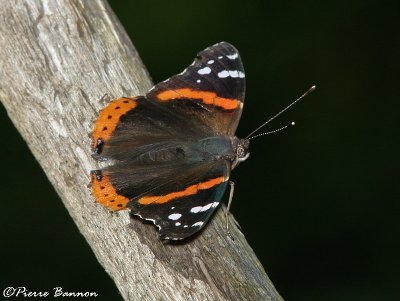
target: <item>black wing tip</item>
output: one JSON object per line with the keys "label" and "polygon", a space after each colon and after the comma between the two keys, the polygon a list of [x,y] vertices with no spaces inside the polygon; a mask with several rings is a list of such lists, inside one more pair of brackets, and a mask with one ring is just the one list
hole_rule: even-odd
{"label": "black wing tip", "polygon": [[164,233],[162,235],[160,232],[159,237],[163,244],[183,244],[188,243],[192,241],[199,235],[199,231],[187,235],[181,236],[176,236]]}
{"label": "black wing tip", "polygon": [[219,46],[232,47],[236,49],[233,45],[232,43],[226,41],[223,41],[219,42],[212,46]]}
{"label": "black wing tip", "polygon": [[222,52],[227,52],[231,54],[237,53],[239,52],[236,47],[231,44],[230,42],[222,41],[217,43],[216,43],[206,48],[200,52],[199,51],[198,56],[201,56],[201,54],[207,51],[218,51],[218,52],[222,50]]}
{"label": "black wing tip", "polygon": [[187,233],[185,234],[179,234],[172,232],[166,231],[162,231],[164,230],[162,226],[160,225],[156,219],[148,218],[144,218],[141,214],[136,212],[132,212],[131,208],[130,216],[135,219],[140,220],[141,222],[153,225],[156,229],[158,231],[159,237],[163,244],[169,244],[167,243],[174,244],[180,244],[189,242],[195,239],[200,232],[201,232],[204,227],[201,228],[196,231]]}
{"label": "black wing tip", "polygon": [[235,52],[238,52],[237,48],[234,45],[229,42],[225,41],[221,41],[207,48],[208,49],[212,48],[213,49],[223,48],[223,49]]}

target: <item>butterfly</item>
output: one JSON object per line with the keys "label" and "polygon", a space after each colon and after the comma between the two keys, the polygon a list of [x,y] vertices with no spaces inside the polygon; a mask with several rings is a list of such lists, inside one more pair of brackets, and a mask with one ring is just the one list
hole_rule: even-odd
{"label": "butterfly", "polygon": [[144,96],[119,98],[110,102],[98,115],[92,135],[92,147],[93,157],[100,161],[107,160],[113,163],[105,168],[91,171],[91,185],[92,193],[97,202],[114,211],[126,209],[130,209],[130,214],[154,223],[157,227],[161,238],[168,240],[182,240],[199,232],[208,222],[217,208],[226,189],[231,171],[241,162],[249,158],[249,139],[239,139],[234,135],[242,112],[245,95],[245,73],[238,50],[228,42],[220,42],[198,53],[193,63],[182,72],[152,87]]}

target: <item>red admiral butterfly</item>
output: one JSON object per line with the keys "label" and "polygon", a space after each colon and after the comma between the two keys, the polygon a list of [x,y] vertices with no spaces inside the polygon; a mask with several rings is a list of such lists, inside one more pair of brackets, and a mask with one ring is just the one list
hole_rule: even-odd
{"label": "red admiral butterfly", "polygon": [[99,114],[92,136],[93,157],[99,160],[112,160],[113,165],[92,172],[92,193],[98,202],[112,210],[130,209],[131,214],[152,222],[158,227],[161,239],[178,240],[184,239],[194,234],[204,227],[219,204],[226,188],[231,170],[249,157],[249,138],[239,139],[234,135],[242,112],[245,93],[245,75],[242,63],[237,49],[229,43],[221,42],[200,52],[192,64],[182,72],[154,86],[146,95],[132,98],[120,98],[109,103]]}

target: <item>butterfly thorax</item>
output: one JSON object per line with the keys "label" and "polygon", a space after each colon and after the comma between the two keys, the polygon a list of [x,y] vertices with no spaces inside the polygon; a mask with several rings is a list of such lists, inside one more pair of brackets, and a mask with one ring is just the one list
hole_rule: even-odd
{"label": "butterfly thorax", "polygon": [[206,161],[211,161],[226,160],[231,162],[233,169],[239,163],[247,159],[249,155],[249,141],[246,139],[240,139],[235,136],[215,136],[201,139],[196,142],[196,148],[201,150],[201,160]]}

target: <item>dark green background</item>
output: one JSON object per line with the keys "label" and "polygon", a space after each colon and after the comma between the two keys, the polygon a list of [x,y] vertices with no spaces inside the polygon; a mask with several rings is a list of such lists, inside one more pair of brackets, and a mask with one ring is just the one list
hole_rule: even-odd
{"label": "dark green background", "polygon": [[[398,1],[136,1],[129,3],[114,0],[110,3],[131,37],[155,82],[161,81],[185,68],[200,50],[222,40],[230,41],[239,49],[246,70],[247,96],[238,135],[242,137],[282,108],[313,84],[318,85],[318,90],[270,125],[267,129],[275,129],[294,119],[298,125],[283,133],[252,141],[250,159],[235,170],[232,177],[237,184],[233,211],[249,241],[278,290],[286,300],[400,300],[399,217],[400,210],[398,113],[399,105],[400,6]],[[0,154],[2,160],[1,185],[2,216],[1,220],[0,287],[24,285],[33,290],[45,290],[57,285],[71,291],[87,290],[100,292],[97,300],[120,300],[117,289],[99,265],[31,153],[1,107],[0,114],[2,140]]]}

